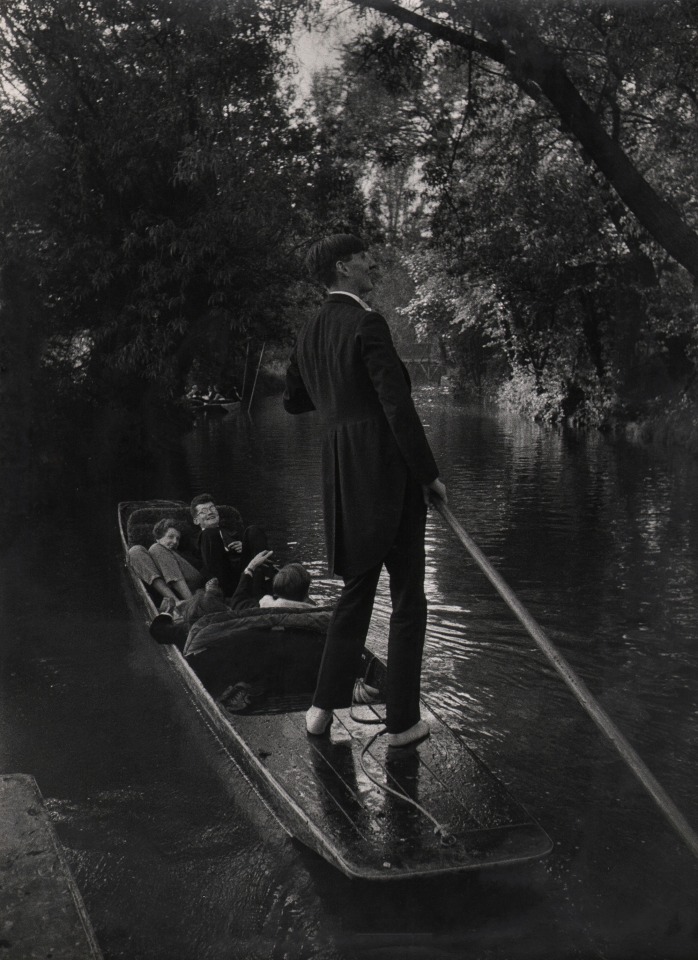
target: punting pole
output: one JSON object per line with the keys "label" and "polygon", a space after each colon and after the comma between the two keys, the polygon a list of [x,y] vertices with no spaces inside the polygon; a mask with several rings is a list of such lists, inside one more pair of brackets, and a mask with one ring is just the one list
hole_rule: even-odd
{"label": "punting pole", "polygon": [[458,522],[446,504],[439,497],[431,496],[431,502],[494,587],[572,691],[577,699],[604,734],[612,743],[658,806],[666,818],[687,845],[694,855],[698,857],[698,835],[691,826],[627,740],[544,632],[472,539]]}
{"label": "punting pole", "polygon": [[243,398],[245,390],[247,374],[250,342],[248,338],[246,346],[245,364],[244,366],[242,386],[240,397]]}
{"label": "punting pole", "polygon": [[252,405],[253,397],[255,392],[257,380],[261,366],[263,356],[265,348],[265,342],[263,342],[262,348],[260,354],[256,372],[248,406],[248,415]]}

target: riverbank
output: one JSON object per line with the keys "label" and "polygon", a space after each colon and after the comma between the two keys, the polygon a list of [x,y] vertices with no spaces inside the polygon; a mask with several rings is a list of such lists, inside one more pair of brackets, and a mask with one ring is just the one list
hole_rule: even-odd
{"label": "riverbank", "polygon": [[666,405],[645,417],[619,424],[615,431],[634,444],[672,449],[680,449],[692,455],[698,455],[698,401],[683,398]]}
{"label": "riverbank", "polygon": [[[636,419],[624,420],[618,418],[611,424],[592,429],[639,446],[661,450],[673,449],[683,450],[692,455],[698,455],[698,400],[682,397],[657,406],[656,410]],[[286,362],[277,358],[260,369],[258,388],[258,398],[283,393]],[[507,412],[522,413],[504,405],[491,403],[482,407],[490,409],[496,414]],[[430,385],[424,389],[457,398],[459,392],[447,388]],[[570,429],[587,433],[590,428],[580,428],[571,424]]]}
{"label": "riverbank", "polygon": [[605,436],[657,451],[683,451],[692,457],[698,455],[698,395],[687,388],[680,389],[676,384],[662,395],[652,398],[636,397],[631,413],[622,409],[604,415],[600,412],[597,420],[579,422],[576,416],[551,416],[551,402],[543,396],[536,396],[529,383],[525,389],[515,384],[486,391],[487,400],[479,403],[458,380],[441,388],[458,400],[497,414],[515,415],[532,422],[555,429],[566,429],[581,435],[588,435],[598,432]]}

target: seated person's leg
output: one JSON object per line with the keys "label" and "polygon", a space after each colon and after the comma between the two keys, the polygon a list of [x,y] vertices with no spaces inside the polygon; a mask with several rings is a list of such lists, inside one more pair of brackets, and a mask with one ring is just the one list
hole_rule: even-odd
{"label": "seated person's leg", "polygon": [[140,579],[154,590],[160,596],[178,600],[179,598],[167,584],[153,558],[146,548],[141,545],[135,545],[129,548],[129,564]]}
{"label": "seated person's leg", "polygon": [[[178,599],[189,599],[192,595],[192,590],[185,575],[185,569],[189,567],[195,576],[196,582],[194,589],[202,583],[201,577],[189,563],[181,558],[173,551],[159,543],[154,543],[148,551],[162,578]],[[186,568],[182,565],[186,563]]]}
{"label": "seated person's leg", "polygon": [[161,615],[155,617],[150,626],[150,634],[159,644],[172,644],[182,651],[188,636],[189,627],[186,623],[173,621],[171,615]]}
{"label": "seated person's leg", "polygon": [[241,559],[245,566],[252,558],[262,551],[269,549],[268,544],[268,538],[266,532],[263,527],[256,525],[250,525],[244,531],[242,538],[242,546]]}
{"label": "seated person's leg", "polygon": [[213,613],[232,612],[215,581],[209,581],[204,589],[197,589],[191,599],[181,602],[177,607],[177,612],[184,622],[191,625],[203,617]]}
{"label": "seated person's leg", "polygon": [[175,554],[176,559],[185,580],[190,590],[193,592],[205,586],[204,578],[198,569],[191,564],[184,556],[177,551]]}

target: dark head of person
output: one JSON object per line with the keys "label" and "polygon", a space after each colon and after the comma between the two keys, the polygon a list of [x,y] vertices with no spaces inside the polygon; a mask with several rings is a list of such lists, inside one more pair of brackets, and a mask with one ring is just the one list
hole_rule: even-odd
{"label": "dark head of person", "polygon": [[164,520],[158,520],[158,521],[153,528],[153,535],[157,541],[166,534],[169,529],[176,530],[180,535],[182,532],[182,526],[180,522],[170,517],[165,517]]}
{"label": "dark head of person", "polygon": [[218,525],[219,520],[219,516],[213,496],[209,493],[202,493],[193,498],[190,505],[190,512],[195,525],[203,527]]}
{"label": "dark head of person", "polygon": [[311,574],[299,563],[289,563],[280,569],[274,577],[272,587],[275,596],[282,599],[302,602],[306,601],[311,581]]}
{"label": "dark head of person", "polygon": [[341,233],[328,236],[312,244],[305,257],[305,265],[311,277],[318,282],[328,288],[333,286],[338,281],[337,268],[338,261],[349,261],[354,254],[365,252],[367,248],[364,242],[353,234]]}
{"label": "dark head of person", "polygon": [[[182,534],[182,527],[180,523],[174,519],[170,518],[163,518],[154,525],[152,532],[155,540],[172,549],[176,549]],[[169,531],[174,531],[168,536]]]}

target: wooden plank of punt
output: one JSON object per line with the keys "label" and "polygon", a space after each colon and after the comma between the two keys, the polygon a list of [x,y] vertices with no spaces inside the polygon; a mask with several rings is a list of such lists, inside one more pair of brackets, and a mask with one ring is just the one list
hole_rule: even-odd
{"label": "wooden plank of punt", "polygon": [[101,960],[102,956],[80,894],[44,805],[42,797],[33,776],[16,774],[0,776],[0,942],[0,954],[20,960],[45,960],[48,956],[54,960]]}
{"label": "wooden plank of punt", "polygon": [[[364,768],[380,783],[388,786],[402,796],[385,792],[368,777],[361,764],[361,754],[377,728],[356,721],[349,710],[337,710],[328,736],[306,737],[303,712],[261,716],[238,714],[232,723],[271,777],[322,835],[323,854],[349,875],[370,879],[395,879],[420,876],[430,876],[519,862],[544,856],[553,846],[548,836],[495,777],[434,713],[423,705],[423,715],[432,728],[431,738],[414,747],[390,751],[384,737],[378,737],[365,753]],[[355,716],[371,716],[367,708],[354,709]],[[401,798],[415,799],[421,810]],[[444,839],[435,824],[443,826]]]}

